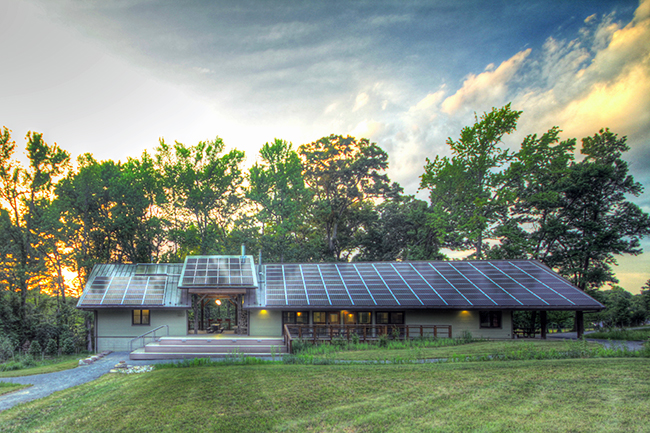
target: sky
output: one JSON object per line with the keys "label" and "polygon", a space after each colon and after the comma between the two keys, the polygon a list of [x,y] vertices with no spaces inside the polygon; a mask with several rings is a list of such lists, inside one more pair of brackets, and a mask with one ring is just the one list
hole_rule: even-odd
{"label": "sky", "polygon": [[[0,126],[6,126],[20,145],[28,131],[44,132],[44,139],[69,151],[74,158],[89,151],[98,159],[124,160],[155,149],[160,138],[190,145],[220,136],[228,147],[246,151],[248,165],[254,164],[259,147],[277,137],[292,142],[295,147],[334,133],[368,138],[389,153],[389,176],[409,193],[427,198],[418,188],[426,157],[449,154],[446,138],[458,138],[461,127],[474,123],[474,116],[511,102],[514,109],[523,110],[516,133],[507,137],[504,144],[515,150],[525,136],[560,126],[563,138],[590,136],[605,126],[628,139],[630,171],[646,192],[630,199],[650,213],[650,1],[576,1],[384,0],[350,1],[223,0],[219,1],[101,0],[3,0],[0,4]],[[643,240],[644,255],[618,258],[616,272],[622,286],[635,294],[650,277],[650,239]]]}

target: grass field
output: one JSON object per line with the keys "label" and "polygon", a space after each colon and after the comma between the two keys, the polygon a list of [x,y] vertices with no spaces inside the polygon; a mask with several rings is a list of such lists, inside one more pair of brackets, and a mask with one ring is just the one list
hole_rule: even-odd
{"label": "grass field", "polygon": [[481,432],[627,432],[648,431],[648,414],[650,410],[650,359],[645,358],[625,359],[580,359],[486,363],[374,365],[363,364],[314,366],[274,364],[165,369],[139,375],[107,375],[94,382],[57,393],[47,398],[28,403],[0,413],[0,432],[139,431],[225,431],[248,432],[281,431],[285,432],[326,431],[364,432],[472,431]]}
{"label": "grass field", "polygon": [[31,385],[26,385],[16,384],[12,383],[0,382],[0,395],[16,391],[23,388],[30,386]]}
{"label": "grass field", "polygon": [[82,355],[65,355],[50,359],[46,359],[43,361],[37,361],[35,366],[31,367],[14,370],[4,371],[0,371],[0,378],[25,376],[38,374],[49,373],[75,368],[78,364],[78,360],[84,356]]}

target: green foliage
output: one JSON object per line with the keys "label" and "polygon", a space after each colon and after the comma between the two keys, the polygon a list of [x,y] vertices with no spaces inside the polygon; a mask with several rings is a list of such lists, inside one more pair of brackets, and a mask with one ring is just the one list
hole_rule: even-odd
{"label": "green foliage", "polygon": [[412,196],[406,196],[398,195],[372,208],[363,233],[359,238],[361,253],[353,260],[364,261],[424,260],[435,260],[445,258],[440,249],[444,241],[444,234],[435,230],[433,220],[433,210],[425,201],[416,199]]}
{"label": "green foliage", "polygon": [[638,330],[610,329],[612,330],[599,331],[590,333],[589,332],[588,337],[591,338],[602,339],[606,339],[618,341],[641,341],[650,340],[650,329]]}
{"label": "green foliage", "polygon": [[250,168],[248,176],[249,186],[245,196],[257,206],[256,219],[261,226],[262,247],[266,260],[272,262],[299,261],[305,254],[305,247],[308,242],[306,235],[307,208],[310,204],[312,195],[305,185],[300,158],[292,148],[291,143],[276,138],[272,143],[266,143],[260,150],[260,160]]}
{"label": "green foliage", "polygon": [[58,347],[57,343],[55,339],[49,339],[47,343],[45,350],[45,354],[48,356],[56,356],[58,353]]}
{"label": "green foliage", "polygon": [[213,254],[221,252],[220,247],[227,237],[233,217],[239,210],[242,198],[241,186],[243,181],[241,168],[244,158],[244,152],[236,150],[224,153],[225,145],[219,137],[212,141],[199,142],[197,145],[188,147],[178,141],[172,146],[161,140],[155,154],[155,168],[159,171],[165,195],[163,206],[166,216],[167,239],[174,244],[173,253],[180,259],[186,254]]}
{"label": "green foliage", "polygon": [[312,225],[319,227],[324,236],[326,253],[324,258],[331,260],[342,260],[347,258],[357,246],[352,241],[357,230],[364,225],[359,216],[367,202],[374,199],[382,199],[395,195],[401,191],[401,187],[395,184],[391,185],[387,175],[382,174],[388,167],[388,155],[376,144],[364,139],[357,140],[351,136],[330,135],[311,143],[300,146],[299,151],[303,161],[304,179],[314,196],[315,201],[312,213]]}
{"label": "green foliage", "polygon": [[37,340],[33,340],[35,341],[32,341],[27,352],[27,354],[34,358],[41,357],[43,352],[43,351],[40,344]]}
{"label": "green foliage", "polygon": [[76,352],[76,348],[75,339],[72,337],[68,337],[63,340],[63,341],[61,345],[61,352],[66,355],[70,355],[75,353]]}
{"label": "green foliage", "polygon": [[474,125],[462,128],[459,140],[455,141],[450,138],[446,141],[452,152],[452,158],[436,156],[432,161],[428,157],[421,180],[420,187],[429,189],[433,215],[430,221],[433,230],[440,233],[450,233],[449,247],[456,249],[474,249],[474,258],[483,259],[483,244],[491,235],[495,224],[507,209],[509,196],[503,192],[505,179],[500,172],[512,157],[509,151],[499,148],[504,136],[514,132],[521,111],[512,110],[509,104],[500,109],[494,108],[480,117],[476,116]]}

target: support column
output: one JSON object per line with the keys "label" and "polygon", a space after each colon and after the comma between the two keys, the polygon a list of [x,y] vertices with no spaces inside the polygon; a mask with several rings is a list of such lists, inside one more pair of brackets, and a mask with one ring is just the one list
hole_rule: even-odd
{"label": "support column", "polygon": [[547,336],[547,325],[548,327],[547,320],[547,311],[540,311],[541,331],[541,338],[546,340]]}
{"label": "support column", "polygon": [[192,296],[193,302],[194,322],[194,334],[198,334],[198,299],[197,295],[193,294]]}
{"label": "support column", "polygon": [[204,311],[205,305],[205,301],[203,298],[200,303],[200,328],[201,330],[205,330]]}
{"label": "support column", "polygon": [[584,322],[583,311],[576,311],[575,318],[575,326],[577,334],[577,338],[579,339],[583,337],[584,333]]}

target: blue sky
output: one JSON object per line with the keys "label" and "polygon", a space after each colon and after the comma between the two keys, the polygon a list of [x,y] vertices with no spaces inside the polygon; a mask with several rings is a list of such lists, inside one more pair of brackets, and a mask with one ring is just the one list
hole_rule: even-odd
{"label": "blue sky", "polygon": [[[606,126],[627,138],[632,149],[627,156],[636,179],[649,187],[650,135],[650,1],[342,1],[136,1],[32,1],[4,0],[0,6],[0,47],[4,66],[0,72],[0,125],[8,126],[19,143],[28,130],[43,132],[48,142],[56,142],[74,156],[90,151],[99,159],[123,160],[155,147],[160,137],[191,144],[220,135],[228,146],[246,150],[248,165],[253,163],[260,145],[278,136],[299,145],[332,133],[371,138],[390,154],[390,177],[403,185],[408,193],[416,193],[425,158],[447,153],[446,137],[457,137],[461,127],[473,122],[473,115],[510,102],[523,113],[517,132],[505,142],[515,149],[523,137],[559,125],[565,138],[589,136]],[[618,275],[624,287],[635,292],[650,276],[650,259],[647,253],[640,257],[619,259]],[[650,212],[650,193],[633,200]]]}

